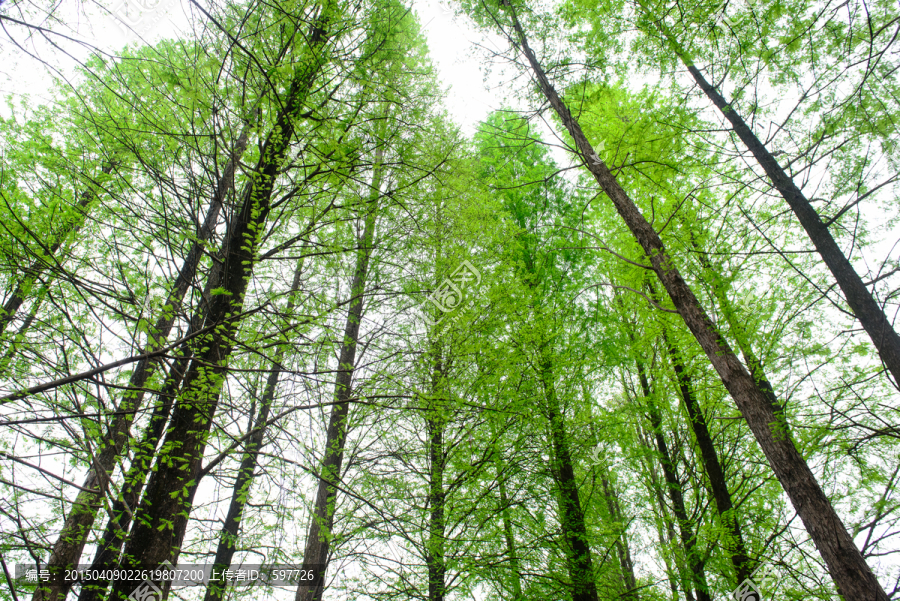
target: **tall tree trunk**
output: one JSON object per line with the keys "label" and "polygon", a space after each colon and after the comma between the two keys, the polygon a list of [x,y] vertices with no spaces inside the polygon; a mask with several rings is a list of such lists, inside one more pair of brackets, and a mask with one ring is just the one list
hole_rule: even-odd
{"label": "tall tree trunk", "polygon": [[681,484],[677,476],[676,469],[663,434],[661,415],[652,396],[644,365],[637,360],[638,377],[645,399],[645,405],[651,425],[667,490],[672,504],[691,574],[698,601],[711,601],[706,580],[704,565],[698,547],[697,539],[688,517]]}
{"label": "tall tree trunk", "polygon": [[[162,360],[162,355],[139,360],[131,375],[128,388],[98,446],[99,451],[96,456],[51,553],[47,567],[53,572],[61,572],[65,567],[77,565],[96,516],[96,510],[109,484],[109,479],[129,437],[132,423],[143,402],[145,386]],[[205,242],[213,233],[226,195],[233,184],[235,167],[248,143],[249,123],[243,131],[219,181],[196,241],[191,247],[178,274],[142,353],[152,353],[163,346],[173,327],[178,310],[195,275],[204,251]],[[53,601],[64,599],[71,585],[61,578],[49,586],[36,588],[32,601]]]}
{"label": "tall tree trunk", "polygon": [[[830,231],[810,202],[740,115],[715,86],[709,83],[693,62],[692,58],[662,21],[658,21],[659,28],[673,52],[677,55],[702,91],[728,121],[737,135],[752,154],[795,215],[840,287],[852,311],[870,337],[887,369],[893,377],[894,385],[900,389],[900,336],[832,236]],[[639,1],[643,9],[652,16],[646,6]]]}
{"label": "tall tree trunk", "polygon": [[0,374],[4,373],[12,360],[16,356],[18,342],[24,339],[25,334],[29,329],[37,316],[40,307],[49,292],[49,284],[44,282],[39,291],[35,295],[28,314],[17,332],[9,340],[9,347],[0,362]]}
{"label": "tall tree trunk", "polygon": [[636,580],[627,539],[627,527],[623,519],[617,499],[617,493],[605,476],[601,475],[601,484],[609,515],[616,527],[615,535],[616,539],[614,544],[619,562],[621,582],[624,590],[621,597],[627,600],[634,601],[638,599]]}
{"label": "tall tree trunk", "polygon": [[772,385],[766,374],[761,361],[756,355],[750,343],[747,328],[737,316],[727,294],[727,287],[721,283],[719,275],[713,267],[706,252],[701,248],[694,235],[690,231],[690,238],[692,246],[697,253],[701,266],[706,274],[706,278],[712,288],[722,313],[732,332],[751,374],[759,387],[768,400],[773,411],[786,435],[790,436],[790,430],[784,410],[784,404],[779,401]]}
{"label": "tall tree trunk", "polygon": [[521,584],[521,568],[516,547],[510,511],[510,506],[506,483],[506,477],[503,470],[503,459],[501,453],[495,449],[494,457],[497,473],[500,502],[499,512],[501,517],[507,556],[509,560],[513,601],[519,601],[523,598]]}
{"label": "tall tree trunk", "polygon": [[[229,567],[235,552],[235,548],[244,508],[248,500],[254,474],[258,464],[258,454],[262,446],[267,427],[267,422],[275,396],[277,385],[283,369],[282,365],[290,345],[282,344],[278,349],[272,362],[272,368],[268,376],[253,429],[245,448],[235,481],[227,514],[221,530],[214,562],[214,569],[220,573]],[[285,312],[288,321],[291,320],[302,275],[303,260],[300,258],[296,267]],[[221,580],[210,581],[203,601],[221,601],[225,592],[225,582]]]}
{"label": "tall tree trunk", "polygon": [[895,387],[900,388],[900,336],[832,236],[827,226],[805,196],[740,116],[718,91],[710,85],[694,65],[687,65],[688,70],[702,90],[731,124],[734,131],[751,152],[787,203],[799,221],[843,292],[849,306],[870,337],[886,367],[893,377]]}
{"label": "tall tree trunk", "polygon": [[316,571],[320,580],[313,586],[300,584],[295,595],[296,601],[320,601],[324,588],[324,575],[328,563],[338,483],[341,477],[341,469],[347,433],[347,421],[350,405],[352,379],[355,367],[356,353],[363,310],[363,303],[371,255],[378,204],[383,174],[383,147],[377,147],[373,175],[363,234],[359,242],[355,270],[350,289],[351,299],[340,354],[338,370],[335,381],[335,403],[332,407],[327,431],[325,448],[320,466],[317,494],[306,539],[303,569]]}
{"label": "tall tree trunk", "polygon": [[564,418],[560,411],[557,397],[551,360],[545,356],[541,364],[541,377],[544,394],[552,448],[552,472],[557,485],[560,523],[565,543],[568,569],[572,588],[572,601],[597,601],[598,597],[593,570],[593,564],[584,515],[580,501]]}
{"label": "tall tree trunk", "polygon": [[[654,497],[665,527],[665,532],[660,527],[658,533],[661,544],[661,549],[674,548],[676,536],[674,525],[662,493],[662,486],[654,463],[651,459],[646,466],[650,481],[648,485]],[[675,570],[672,569],[669,554],[662,552],[666,564],[673,601],[678,601],[678,588],[679,580],[687,601],[695,601],[687,571],[676,552],[672,553],[672,560],[675,564]],[[648,455],[656,456],[657,451],[653,451],[653,446],[643,428],[638,424],[637,434],[641,441],[642,446],[648,451]]]}
{"label": "tall tree trunk", "polygon": [[701,346],[743,415],[783,487],[820,552],[841,594],[849,601],[887,601],[887,597],[853,540],[819,485],[805,460],[788,437],[772,430],[771,424],[777,421],[768,399],[725,341],[718,335],[714,325],[668,255],[659,236],[590,145],[579,125],[551,85],[528,43],[510,0],[502,0],[509,11],[517,37],[509,39],[522,49],[538,81],[541,90],[574,140],[582,160],[607,195],[643,250],[682,318]]}
{"label": "tall tree trunk", "polygon": [[434,361],[430,395],[426,416],[429,457],[429,486],[428,505],[430,510],[426,556],[426,563],[428,570],[428,601],[444,601],[446,573],[445,556],[445,493],[443,481],[445,460],[444,443],[443,439],[445,418],[446,400],[443,393],[444,387],[444,369],[439,350],[435,349],[431,354]]}
{"label": "tall tree trunk", "polygon": [[[257,250],[268,214],[275,182],[294,136],[296,120],[324,61],[323,52],[329,38],[333,4],[327,3],[313,23],[308,35],[309,53],[298,65],[275,122],[260,149],[260,157],[238,214],[234,218],[224,244],[226,251],[223,269],[222,293],[213,297],[206,323],[221,325],[194,344],[194,358],[189,368],[160,452],[165,460],[157,463],[135,516],[133,529],[126,543],[122,563],[125,568],[156,568],[165,561],[176,562],[187,525],[192,499],[212,421],[217,409],[220,391],[227,371],[227,360],[233,349],[238,317],[243,307],[243,297],[258,257]],[[112,601],[124,600],[136,586],[134,582],[118,581],[113,584]]]}
{"label": "tall tree trunk", "polygon": [[687,372],[677,349],[664,332],[663,341],[667,348],[671,360],[682,399],[687,410],[691,427],[700,450],[704,468],[715,500],[722,527],[726,529],[731,539],[727,546],[730,553],[738,584],[748,578],[752,572],[752,564],[746,552],[739,521],[735,512],[725,476],[702,410],[694,394],[690,376]]}
{"label": "tall tree trunk", "polygon": [[[170,415],[174,400],[177,396],[194,351],[189,340],[182,344],[157,396],[156,405],[126,473],[120,495],[114,503],[100,542],[97,547],[91,568],[100,571],[117,567],[133,514],[136,510],[155,455]],[[203,328],[212,290],[220,286],[222,273],[222,265],[220,256],[214,261],[198,307],[190,321],[187,339]],[[111,580],[97,580],[88,585],[83,585],[79,597],[79,601],[99,601],[109,586]]]}
{"label": "tall tree trunk", "polygon": [[[80,199],[73,208],[74,215],[69,217],[48,246],[43,248],[42,256],[25,269],[22,277],[0,311],[0,336],[4,333],[9,325],[15,318],[18,311],[26,299],[37,278],[55,261],[55,255],[72,233],[76,233],[84,224],[90,204],[97,198],[97,191],[92,187],[80,195]],[[113,161],[106,161],[101,168],[101,173],[108,176],[117,164]]]}

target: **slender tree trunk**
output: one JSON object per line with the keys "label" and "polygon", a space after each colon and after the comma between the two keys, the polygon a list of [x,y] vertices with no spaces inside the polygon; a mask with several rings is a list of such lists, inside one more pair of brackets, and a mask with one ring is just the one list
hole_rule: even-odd
{"label": "slender tree trunk", "polygon": [[722,527],[728,531],[731,541],[727,546],[730,553],[738,584],[748,578],[752,572],[752,564],[746,552],[739,521],[735,512],[725,476],[702,410],[694,394],[691,379],[685,368],[677,349],[664,333],[662,338],[672,362],[681,396],[687,410],[691,427],[701,453],[704,467],[716,504]]}
{"label": "slender tree trunk", "polygon": [[28,314],[17,332],[9,339],[9,346],[0,363],[0,374],[4,373],[12,360],[16,356],[18,343],[22,340],[36,318],[40,307],[49,292],[49,285],[45,281],[36,295],[35,295]]}
{"label": "slender tree trunk", "polygon": [[[272,363],[272,368],[268,376],[251,436],[248,440],[235,481],[231,501],[221,531],[214,562],[214,569],[220,573],[229,567],[235,552],[235,545],[242,519],[243,511],[249,496],[254,474],[258,464],[258,453],[262,447],[270,412],[275,396],[277,385],[282,372],[282,365],[290,345],[284,344],[279,346]],[[295,293],[299,290],[303,263],[301,258],[295,271],[285,312],[287,320],[291,319],[295,306]],[[221,601],[225,592],[225,582],[221,580],[210,581],[203,601]]]}
{"label": "slender tree trunk", "polygon": [[713,267],[706,252],[699,245],[691,231],[690,236],[692,246],[697,252],[701,266],[706,273],[708,282],[712,288],[722,313],[732,332],[749,370],[761,391],[765,395],[785,434],[790,436],[790,430],[784,410],[784,404],[779,401],[772,385],[766,374],[762,363],[754,352],[749,340],[747,329],[735,313],[727,294],[727,289],[721,282],[716,271]]}
{"label": "slender tree trunk", "polygon": [[887,596],[859,551],[851,536],[831,505],[802,456],[787,435],[773,431],[771,425],[776,419],[768,399],[725,341],[718,335],[714,325],[668,255],[658,234],[647,221],[588,142],[580,126],[548,80],[530,47],[509,0],[502,0],[509,10],[517,37],[510,40],[521,47],[538,81],[541,90],[574,140],[581,157],[639,243],[682,318],[701,346],[740,410],[823,558],[841,594],[849,601],[887,601]]}
{"label": "slender tree trunk", "polygon": [[506,484],[506,478],[503,472],[502,465],[503,461],[502,455],[496,450],[494,456],[496,465],[500,500],[500,513],[503,529],[507,555],[509,559],[512,589],[513,593],[513,601],[519,601],[523,598],[521,584],[521,569],[516,547],[511,517],[509,513],[510,507]]}
{"label": "slender tree trunk", "polygon": [[[234,217],[225,244],[222,288],[224,293],[213,297],[206,323],[222,325],[194,344],[195,356],[184,379],[183,389],[175,405],[171,422],[160,452],[165,461],[158,461],[134,519],[134,526],[125,546],[122,563],[125,568],[156,568],[165,561],[176,562],[187,525],[192,495],[200,470],[203,455],[227,369],[227,360],[233,349],[238,317],[243,307],[243,297],[258,257],[257,250],[268,214],[275,182],[294,136],[295,123],[323,62],[323,52],[328,40],[332,5],[327,3],[308,33],[309,53],[298,66],[275,121],[260,150],[260,157],[238,214]],[[125,599],[135,587],[135,582],[116,581],[110,599],[117,601]]]}
{"label": "slender tree trunk", "polygon": [[[82,196],[73,209],[75,214],[68,218],[49,246],[45,248],[44,256],[34,262],[25,269],[22,277],[0,311],[0,335],[5,332],[10,323],[14,320],[19,309],[26,299],[34,283],[43,271],[50,267],[56,254],[71,234],[76,233],[84,224],[90,204],[98,197],[94,188],[90,188],[79,196]],[[117,163],[113,161],[106,161],[101,168],[101,174],[109,175]]]}
{"label": "slender tree trunk", "polygon": [[553,474],[557,484],[560,522],[565,542],[568,569],[572,588],[572,601],[597,601],[598,597],[593,572],[593,564],[584,515],[580,502],[576,478],[569,448],[564,418],[560,413],[553,375],[552,363],[545,356],[541,365],[541,377],[545,399],[551,439],[553,462]]}
{"label": "slender tree trunk", "polygon": [[623,525],[623,531],[621,543],[624,553],[624,559],[626,571],[627,582],[631,592],[628,596],[632,599],[637,600],[640,596],[637,590],[637,581],[636,579],[634,565],[630,551],[630,547],[627,535],[627,527],[621,507],[619,503],[619,499],[615,489],[611,489],[613,493],[612,500],[613,508],[615,511],[616,520]]}
{"label": "slender tree trunk", "polygon": [[639,380],[645,397],[646,407],[653,432],[661,466],[666,485],[678,526],[691,574],[698,601],[711,601],[706,580],[704,565],[698,547],[696,535],[691,526],[691,522],[688,517],[681,484],[677,476],[676,469],[663,434],[661,415],[652,396],[644,365],[637,360],[637,368]]}
{"label": "slender tree trunk", "polygon": [[445,458],[443,439],[446,407],[443,393],[444,383],[444,367],[438,350],[432,353],[434,361],[431,392],[426,420],[429,456],[429,488],[428,505],[430,510],[428,540],[426,554],[426,563],[428,570],[428,601],[444,601],[446,573],[445,556],[445,493],[443,481]]}
{"label": "slender tree trunk", "polygon": [[351,300],[344,332],[335,384],[335,403],[332,407],[326,438],[326,445],[320,467],[317,494],[307,535],[304,557],[303,569],[317,571],[320,580],[313,586],[299,585],[295,595],[296,601],[320,601],[324,588],[324,575],[328,563],[338,483],[341,477],[344,447],[347,435],[347,421],[350,405],[352,379],[355,367],[356,353],[363,310],[363,301],[371,256],[378,201],[381,193],[383,148],[379,147],[376,151],[373,176],[363,234],[359,242],[355,271],[351,284]]}
{"label": "slender tree trunk", "polygon": [[718,91],[710,85],[694,65],[686,65],[698,85],[731,124],[734,131],[751,152],[790,207],[834,277],[843,292],[849,306],[870,337],[886,367],[893,377],[894,385],[900,389],[900,337],[882,309],[833,238],[827,226],[805,196],[740,116]]}
{"label": "slender tree trunk", "polygon": [[[728,102],[716,87],[709,83],[693,62],[691,57],[664,23],[658,21],[659,28],[673,52],[678,56],[704,94],[730,123],[733,130],[752,154],[793,212],[840,287],[852,311],[870,337],[887,369],[893,377],[894,385],[900,389],[900,336],[832,236],[830,231],[810,202],[740,115]],[[646,6],[639,2],[643,9],[650,14]]]}
{"label": "slender tree trunk", "polygon": [[[98,445],[98,452],[88,473],[51,553],[48,563],[49,570],[56,572],[77,564],[96,516],[96,511],[109,484],[109,479],[129,437],[132,423],[143,402],[145,386],[162,360],[162,355],[140,360],[136,365],[129,381],[129,388],[124,395],[111,422]],[[173,327],[177,311],[195,275],[204,251],[205,241],[211,237],[226,195],[233,183],[235,166],[247,145],[250,130],[248,125],[242,133],[217,187],[196,241],[192,246],[173,284],[165,304],[142,353],[151,353],[163,346]],[[32,601],[53,601],[64,599],[72,585],[61,578],[56,583],[36,589]]]}
{"label": "slender tree trunk", "polygon": [[601,483],[605,500],[610,518],[616,526],[616,539],[614,544],[620,568],[620,576],[624,591],[620,597],[632,601],[638,599],[636,580],[628,546],[627,533],[627,528],[622,516],[617,499],[617,494],[606,477],[601,475]]}
{"label": "slender tree trunk", "polygon": [[[100,571],[117,567],[133,514],[137,507],[158,446],[167,424],[174,401],[178,394],[192,356],[193,351],[190,340],[182,344],[159,393],[155,407],[141,440],[135,450],[135,455],[126,473],[120,496],[114,503],[102,537],[98,545],[91,568]],[[211,291],[220,286],[222,273],[221,257],[217,257],[211,269],[199,306],[191,318],[187,338],[204,327]],[[99,601],[109,586],[110,580],[98,580],[89,585],[83,585],[78,601]]]}
{"label": "slender tree trunk", "polygon": [[[678,601],[678,586],[679,580],[687,601],[695,601],[687,572],[674,549],[676,535],[673,521],[669,513],[668,508],[661,491],[663,487],[661,483],[653,461],[647,461],[646,467],[650,477],[648,486],[651,490],[665,526],[665,531],[659,529],[659,538],[662,545],[660,549],[673,548],[672,559],[675,564],[675,571],[671,567],[669,554],[662,553],[666,564],[673,601]],[[649,454],[655,456],[656,452],[642,428],[638,426],[638,435],[641,440],[641,444],[645,447]]]}

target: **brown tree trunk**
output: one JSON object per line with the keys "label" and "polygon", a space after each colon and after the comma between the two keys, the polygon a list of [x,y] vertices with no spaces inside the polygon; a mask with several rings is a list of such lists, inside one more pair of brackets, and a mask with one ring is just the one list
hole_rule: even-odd
{"label": "brown tree trunk", "polygon": [[582,159],[642,248],[680,315],[701,346],[750,427],[775,473],[820,552],[841,594],[849,601],[887,601],[887,596],[870,569],[803,458],[789,438],[773,431],[772,426],[776,419],[768,399],[725,341],[719,337],[715,327],[668,255],[659,236],[590,145],[580,127],[547,78],[530,47],[509,0],[502,0],[509,8],[517,38],[510,40],[521,47],[538,81],[541,90],[572,137]]}
{"label": "brown tree trunk", "polygon": [[747,329],[736,314],[726,292],[726,288],[720,283],[719,275],[713,267],[707,254],[699,245],[691,231],[690,236],[692,246],[697,252],[699,260],[720,307],[721,311],[733,334],[750,372],[760,389],[768,400],[773,412],[779,420],[780,426],[786,435],[790,436],[790,430],[784,410],[784,404],[779,401],[772,385],[766,374],[762,363],[754,352],[749,340]]}
{"label": "brown tree trunk", "polygon": [[[53,572],[60,572],[67,567],[78,564],[85,543],[96,517],[96,511],[109,484],[109,479],[129,437],[132,423],[143,402],[144,388],[162,359],[162,355],[140,360],[136,365],[129,381],[129,390],[125,392],[111,421],[98,446],[98,452],[69,514],[48,560],[48,568]],[[142,353],[152,353],[163,346],[174,324],[177,311],[195,275],[203,254],[204,243],[213,233],[225,196],[232,186],[235,166],[247,145],[250,126],[243,131],[218,185],[198,236],[199,240],[193,244],[173,284],[165,304]],[[61,578],[49,586],[36,588],[32,601],[53,601],[64,599],[72,585]]]}
{"label": "brown tree trunk", "polygon": [[[160,440],[163,434],[170,415],[174,400],[177,396],[192,356],[191,342],[187,341],[181,346],[159,393],[155,408],[125,476],[120,496],[114,503],[101,540],[98,545],[91,569],[100,571],[117,567],[133,514],[136,510]],[[202,329],[205,324],[204,316],[208,311],[211,291],[220,286],[222,264],[219,257],[214,262],[198,307],[191,319],[187,337]],[[109,586],[110,580],[98,580],[89,585],[83,585],[79,597],[79,601],[99,601]]]}
{"label": "brown tree trunk", "polygon": [[376,149],[373,177],[363,233],[359,243],[355,270],[350,289],[351,299],[346,322],[335,383],[335,403],[332,407],[326,437],[326,446],[320,466],[317,494],[307,535],[304,557],[303,569],[316,571],[320,580],[313,586],[300,584],[295,595],[296,601],[320,601],[324,588],[324,575],[328,563],[338,483],[341,477],[344,447],[347,435],[347,421],[350,405],[352,379],[355,367],[356,353],[363,310],[363,303],[371,256],[378,201],[381,194],[383,147]]}
{"label": "brown tree trunk", "polygon": [[805,196],[753,132],[743,119],[725,99],[704,77],[694,65],[686,65],[696,83],[730,123],[734,131],[751,152],[787,203],[804,229],[843,292],[849,306],[870,337],[887,369],[892,374],[895,387],[900,388],[900,337],[887,317],[832,236],[830,231]]}
{"label": "brown tree trunk", "polygon": [[[258,462],[258,453],[262,446],[267,427],[267,422],[275,395],[278,382],[283,370],[282,364],[290,346],[284,344],[279,347],[272,362],[272,369],[269,373],[251,435],[247,443],[235,481],[228,511],[220,533],[213,569],[220,573],[229,568],[234,554],[244,507],[247,502],[254,475]],[[303,263],[301,258],[296,268],[285,311],[288,320],[290,320],[295,306],[295,293],[299,290]],[[211,580],[205,594],[204,601],[221,601],[225,592],[225,582],[221,580]]]}
{"label": "brown tree trunk", "polygon": [[495,447],[494,458],[497,474],[500,503],[499,512],[501,517],[507,556],[509,560],[513,601],[519,601],[523,598],[521,584],[521,569],[516,547],[512,521],[510,515],[510,506],[506,483],[506,478],[503,468],[503,456]]}
{"label": "brown tree trunk", "polygon": [[711,601],[706,580],[704,565],[698,547],[696,535],[691,526],[691,522],[688,517],[681,484],[676,472],[676,468],[663,435],[662,422],[659,411],[653,398],[643,364],[637,360],[638,376],[645,399],[648,415],[651,425],[667,490],[672,504],[692,578],[698,601]]}
{"label": "brown tree trunk", "polygon": [[752,564],[746,552],[739,521],[736,516],[727,482],[702,410],[694,394],[690,376],[686,371],[678,351],[664,332],[663,339],[672,362],[681,396],[687,410],[691,427],[700,450],[704,468],[715,500],[722,527],[728,531],[731,540],[728,546],[737,579],[736,584],[740,584],[752,574]]}
{"label": "brown tree trunk", "polygon": [[[330,13],[326,7],[311,26],[308,39],[309,51],[305,61],[298,65],[281,109],[260,150],[260,158],[238,213],[233,219],[225,244],[222,288],[224,293],[213,297],[206,323],[221,325],[194,344],[194,358],[185,377],[160,453],[165,460],[158,461],[135,516],[133,529],[126,543],[122,561],[123,568],[157,569],[164,561],[176,562],[187,525],[192,493],[200,473],[201,462],[227,368],[227,360],[233,348],[238,316],[243,308],[243,297],[258,256],[257,251],[269,210],[275,182],[294,136],[295,123],[323,62],[322,52],[329,39]],[[135,588],[135,582],[118,581],[113,584],[111,600],[123,601]]]}
{"label": "brown tree trunk", "polygon": [[574,466],[569,449],[564,417],[560,412],[556,395],[552,364],[546,356],[541,363],[541,377],[546,405],[545,410],[548,418],[552,449],[552,472],[557,485],[560,523],[565,543],[567,563],[572,589],[572,601],[597,601],[598,597],[593,570],[593,564],[584,515],[580,502],[577,481],[575,477]]}
{"label": "brown tree trunk", "polygon": [[[664,22],[657,20],[656,24],[672,50],[679,58],[701,90],[729,122],[733,130],[752,154],[792,210],[843,292],[850,308],[870,337],[887,369],[894,378],[894,385],[900,389],[900,337],[878,304],[835,241],[828,228],[805,196],[741,117],[714,86],[709,83],[693,62],[690,56]],[[652,11],[640,0],[636,0],[648,16],[652,17]]]}
{"label": "brown tree trunk", "polygon": [[627,526],[624,521],[617,499],[617,493],[606,477],[601,475],[601,483],[605,500],[610,518],[616,526],[616,539],[614,544],[619,562],[621,579],[624,591],[620,596],[627,600],[634,601],[638,599],[637,586],[627,538]]}
{"label": "brown tree trunk", "polygon": [[[650,477],[648,486],[655,498],[660,514],[665,526],[665,531],[659,530],[659,537],[662,549],[674,548],[676,535],[673,521],[669,513],[668,507],[661,491],[663,487],[661,483],[653,461],[648,461],[646,466]],[[677,553],[673,552],[671,560],[675,563],[674,571],[671,566],[669,554],[663,554],[666,564],[673,601],[678,601],[678,586],[679,580],[687,601],[694,601],[690,580],[684,567]],[[657,455],[643,428],[638,426],[637,433],[643,447],[648,451],[648,455]]]}
{"label": "brown tree trunk", "polygon": [[428,504],[430,511],[428,533],[429,537],[426,552],[426,563],[428,570],[428,601],[444,601],[446,585],[445,544],[445,493],[443,481],[445,459],[443,435],[444,431],[444,422],[445,400],[443,392],[444,367],[438,350],[432,353],[434,361],[431,391],[426,419],[429,457],[429,487]]}

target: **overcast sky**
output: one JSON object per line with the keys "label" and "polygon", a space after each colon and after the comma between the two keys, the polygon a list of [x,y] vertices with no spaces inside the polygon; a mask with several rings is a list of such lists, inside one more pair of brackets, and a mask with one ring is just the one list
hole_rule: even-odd
{"label": "overcast sky", "polygon": [[[483,81],[483,75],[475,49],[480,44],[497,49],[502,40],[486,38],[462,18],[454,18],[448,4],[433,0],[416,0],[413,5],[420,20],[439,79],[448,90],[446,107],[455,122],[462,126],[465,133],[471,135],[476,124],[492,110],[503,105],[503,95],[500,90],[488,91]],[[3,34],[0,38],[0,92],[5,96],[11,93],[16,96],[27,92],[35,102],[43,99],[50,82],[47,66],[27,56]],[[87,42],[113,54],[136,35],[122,27],[113,16],[104,14],[94,6],[79,3],[88,16],[71,14],[65,15],[66,26],[53,25],[53,30]],[[190,5],[184,0],[140,0],[146,5],[159,1],[158,8],[133,14],[138,24],[133,28],[148,42],[184,33],[187,23],[184,12]],[[41,38],[32,38],[22,45],[30,52],[38,54],[50,64],[61,68],[64,73],[70,73],[77,61],[86,60],[89,50],[67,42],[64,47],[71,57],[51,47]],[[124,13],[125,0],[115,0],[109,5],[114,12]],[[71,10],[72,4],[60,3],[59,11]],[[0,6],[0,11],[8,12],[8,6]],[[4,105],[2,110],[5,117],[9,113]],[[17,16],[13,10],[9,16]]]}

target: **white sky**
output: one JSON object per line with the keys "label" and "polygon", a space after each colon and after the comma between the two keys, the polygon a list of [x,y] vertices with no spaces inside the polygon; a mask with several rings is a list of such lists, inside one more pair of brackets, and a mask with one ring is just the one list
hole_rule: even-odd
{"label": "white sky", "polygon": [[[466,135],[472,135],[478,122],[484,119],[490,111],[501,108],[505,104],[516,104],[507,98],[503,86],[504,78],[496,73],[490,79],[493,89],[487,89],[481,65],[482,60],[475,46],[482,45],[498,50],[506,50],[505,42],[497,37],[489,38],[474,28],[463,18],[454,16],[447,3],[439,0],[414,0],[413,5],[419,17],[440,82],[449,88],[445,106],[454,121],[461,126]],[[0,96],[29,94],[36,103],[48,98],[45,94],[51,80],[46,66],[22,53],[11,43],[7,34],[0,32]],[[73,25],[69,35],[87,40],[113,53],[130,39],[127,33],[111,15],[104,15],[94,5],[83,7],[92,16],[87,23],[82,17],[67,21]],[[184,14],[190,4],[185,0],[140,0],[147,5],[158,5],[157,9],[138,14],[142,35],[149,41],[174,35],[188,22]],[[71,43],[64,46],[74,57],[68,57],[39,40],[30,40],[28,50],[36,50],[44,59],[70,73],[79,60],[84,60],[88,55],[88,49],[79,49]],[[10,10],[11,0],[6,0],[0,10],[10,16],[19,17]],[[125,0],[114,0],[110,5],[114,11],[122,9]],[[0,116],[8,116],[9,112],[4,101],[0,106]],[[71,4],[62,2],[59,10],[71,10]],[[63,26],[53,25],[54,31],[65,32]],[[552,141],[551,137],[545,133],[545,140]]]}
{"label": "white sky", "polygon": [[[488,39],[460,17],[454,17],[447,3],[436,0],[416,0],[413,5],[422,25],[440,81],[449,88],[446,107],[454,121],[461,125],[465,134],[472,135],[477,123],[503,104],[503,90],[487,91],[475,49],[476,44],[484,44],[496,49],[503,49],[501,38]],[[48,68],[36,60],[27,56],[10,41],[7,33],[0,36],[0,95],[28,93],[34,101],[40,102],[51,81]],[[131,7],[140,6],[137,2],[156,8],[141,11],[132,8],[123,0],[115,0],[109,4],[113,12],[134,17],[141,38],[149,42],[174,35],[186,28],[188,22],[185,11],[189,10],[189,3],[183,0],[129,0]],[[53,30],[85,41],[112,53],[137,37],[122,26],[114,16],[106,14],[94,5],[86,6],[82,4],[81,9],[89,15],[73,16],[65,20],[71,26],[53,25]],[[71,57],[51,48],[44,40],[37,37],[26,40],[24,47],[67,73],[88,55],[88,50],[71,43],[64,46]],[[0,9],[11,17],[18,18],[18,13],[7,4]],[[62,2],[59,11],[67,11],[72,6]],[[4,103],[0,113],[8,117],[8,110]],[[21,28],[16,34],[22,36]]]}

